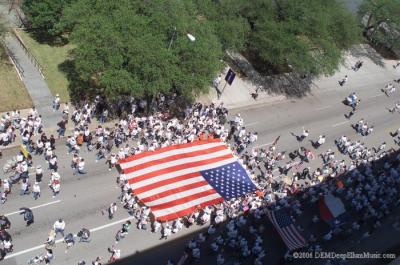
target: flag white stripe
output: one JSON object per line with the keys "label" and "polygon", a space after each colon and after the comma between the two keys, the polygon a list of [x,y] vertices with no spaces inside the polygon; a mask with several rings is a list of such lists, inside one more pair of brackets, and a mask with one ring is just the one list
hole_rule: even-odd
{"label": "flag white stripe", "polygon": [[[214,168],[222,166],[231,163],[235,162],[238,160],[234,157],[232,157],[224,160],[209,164],[195,167],[187,168],[162,175],[158,175],[158,176],[143,180],[136,183],[132,184],[133,187],[138,188],[143,187],[147,185],[161,181],[179,176],[191,173],[197,172]],[[127,178],[130,179],[129,174],[127,174]]]}
{"label": "flag white stripe", "polygon": [[197,156],[193,157],[188,157],[167,162],[160,164],[153,165],[140,170],[137,170],[128,174],[129,178],[133,178],[155,171],[175,166],[177,166],[193,162],[198,162],[204,160],[215,158],[226,155],[232,154],[230,150],[227,149],[215,152]]}
{"label": "flag white stripe", "polygon": [[[206,180],[201,176],[197,176],[199,177],[195,177],[188,179],[184,180],[175,182],[170,184],[164,185],[160,187],[149,190],[148,191],[137,194],[135,193],[139,199],[140,199],[152,196],[159,193],[175,188],[179,188],[179,187],[198,182]],[[134,183],[133,185],[132,183],[131,188],[135,189],[136,187]]]}
{"label": "flag white stripe", "polygon": [[272,221],[275,227],[278,231],[282,239],[288,247],[289,249],[293,249],[293,245],[292,244],[287,238],[286,232],[280,227],[278,222],[277,221],[276,216],[274,212],[272,212],[271,217],[272,217]]}
{"label": "flag white stripe", "polygon": [[153,212],[154,216],[158,218],[167,215],[175,213],[206,202],[209,201],[220,198],[222,197],[217,193],[210,195],[193,200],[189,202],[185,203],[172,207],[160,210],[154,211]]}
{"label": "flag white stripe", "polygon": [[275,214],[273,211],[272,213],[268,212],[268,216],[269,216],[271,221],[277,230],[283,240],[289,249],[297,249],[306,246],[305,240],[302,237],[297,231],[296,227],[292,224],[288,226],[284,227],[281,227],[278,222]]}
{"label": "flag white stripe", "polygon": [[290,228],[294,239],[296,240],[298,246],[302,246],[306,243],[305,242],[304,238],[300,235],[298,231],[293,224]]}
{"label": "flag white stripe", "polygon": [[284,234],[285,240],[291,248],[296,248],[297,245],[296,242],[292,236],[292,234],[290,228],[281,228],[282,233]]}
{"label": "flag white stripe", "polygon": [[226,144],[222,142],[215,142],[213,143],[212,143],[197,145],[185,148],[170,150],[172,151],[163,152],[159,154],[150,155],[133,161],[122,163],[120,165],[122,169],[126,169],[127,168],[136,166],[145,163],[152,161],[157,160],[171,156],[176,155],[182,154],[190,152],[203,150],[219,146],[223,146]]}
{"label": "flag white stripe", "polygon": [[146,202],[146,205],[151,206],[149,207],[154,206],[160,204],[167,203],[175,200],[180,199],[187,196],[194,195],[198,193],[203,192],[209,190],[213,190],[213,189],[210,185],[206,184],[203,186],[181,192],[170,195],[156,200],[150,202]]}

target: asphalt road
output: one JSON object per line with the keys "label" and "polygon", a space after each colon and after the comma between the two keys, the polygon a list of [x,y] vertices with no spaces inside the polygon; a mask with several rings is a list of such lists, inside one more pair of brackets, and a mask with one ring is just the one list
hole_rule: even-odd
{"label": "asphalt road", "polygon": [[[310,130],[310,139],[316,140],[319,134],[326,134],[327,142],[320,148],[319,153],[329,148],[335,151],[334,140],[344,134],[353,139],[361,139],[369,146],[377,146],[386,140],[388,147],[394,146],[389,133],[400,127],[400,113],[390,114],[387,108],[393,107],[395,101],[400,99],[399,90],[391,97],[385,96],[379,89],[399,75],[391,66],[376,72],[372,66],[351,74],[348,84],[343,87],[337,85],[338,75],[326,81],[319,82],[319,87],[313,89],[313,94],[304,99],[288,100],[232,110],[231,115],[240,112],[248,129],[259,132],[259,139],[255,146],[266,147],[274,141],[277,136],[281,136],[278,145],[279,150],[293,151],[299,145],[290,132],[300,135],[302,126]],[[48,187],[49,172],[45,171],[42,186],[42,196],[36,201],[30,196],[22,196],[18,195],[19,185],[13,186],[13,192],[5,204],[0,206],[2,213],[7,215],[12,223],[10,231],[14,245],[14,251],[2,264],[25,264],[29,258],[44,252],[43,244],[53,223],[59,218],[66,220],[66,232],[76,233],[83,227],[93,229],[91,243],[78,243],[65,253],[65,245],[59,242],[55,250],[55,259],[52,264],[72,265],[83,259],[89,262],[97,256],[109,257],[107,250],[115,241],[114,236],[120,226],[130,216],[120,207],[112,221],[101,214],[101,210],[117,199],[119,192],[115,182],[117,174],[115,170],[109,172],[103,161],[95,163],[93,153],[87,153],[83,151],[81,155],[85,158],[88,174],[74,176],[70,167],[71,156],[66,154],[66,147],[60,142],[56,151],[59,161],[61,180],[61,194],[54,199]],[[159,240],[160,235],[132,228],[128,236],[118,244],[123,256],[145,251],[163,244],[163,254],[149,256],[151,260],[148,264],[166,264],[167,257],[177,255],[184,248],[178,239],[204,227],[193,227],[189,229],[185,229],[167,240]],[[358,96],[362,101],[357,113],[349,121],[342,116],[351,109],[340,102],[353,91],[357,92]],[[362,117],[376,129],[370,136],[364,137],[357,135],[350,125]],[[35,223],[27,228],[22,217],[16,211],[22,207],[34,207]],[[1,167],[9,157],[17,151],[12,149],[3,152],[4,156],[0,162]],[[43,157],[34,157],[34,165],[40,164],[46,166]],[[321,162],[318,157],[312,164],[316,165]],[[311,148],[311,144],[306,141],[304,146]],[[174,241],[172,245],[167,242]]]}

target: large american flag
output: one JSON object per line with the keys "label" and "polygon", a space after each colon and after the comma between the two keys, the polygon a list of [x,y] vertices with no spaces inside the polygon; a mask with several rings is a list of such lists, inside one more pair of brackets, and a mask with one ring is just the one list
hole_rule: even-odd
{"label": "large american flag", "polygon": [[275,211],[267,211],[267,214],[270,220],[280,235],[282,239],[286,245],[290,250],[298,249],[307,246],[307,243],[303,237],[296,228],[290,217],[285,209],[280,209]]}
{"label": "large american flag", "polygon": [[203,141],[196,141],[191,143],[175,145],[159,149],[155,151],[148,151],[120,160],[119,164],[127,178],[133,191],[142,203],[149,206],[156,219],[160,221],[172,220],[191,213],[197,209],[242,196],[257,189],[245,170],[233,155],[224,142],[219,139],[211,139]]}

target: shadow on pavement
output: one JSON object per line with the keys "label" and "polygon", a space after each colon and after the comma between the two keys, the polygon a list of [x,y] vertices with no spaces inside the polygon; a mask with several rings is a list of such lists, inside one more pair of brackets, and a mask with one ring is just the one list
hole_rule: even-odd
{"label": "shadow on pavement", "polygon": [[365,45],[356,45],[351,48],[350,51],[351,56],[352,56],[356,58],[362,58],[362,57],[370,59],[373,63],[381,67],[385,66],[382,55],[380,54],[373,48],[369,45],[367,44],[363,44]]}
{"label": "shadow on pavement", "polygon": [[[272,209],[279,205],[287,210],[289,214],[297,220],[295,224],[307,241],[312,233],[317,239],[315,243],[308,241],[309,245],[299,251],[313,253],[317,244],[322,247],[322,251],[340,253],[354,252],[385,253],[399,253],[400,237],[395,235],[394,222],[400,222],[400,194],[400,181],[394,181],[394,169],[400,170],[400,152],[395,150],[382,157],[365,165],[360,165],[352,171],[347,171],[335,177],[328,177],[319,184],[309,188],[295,190],[287,186],[287,200],[290,206],[283,206],[281,199],[276,198],[276,202],[260,208],[267,208]],[[255,236],[249,233],[249,225],[256,227],[257,233],[263,240],[263,246],[266,254],[262,264],[304,264],[321,265],[326,264],[328,259],[301,259],[285,261],[283,257],[287,249],[276,230],[265,215],[258,219],[250,212],[246,212],[247,222],[244,226],[238,227],[239,235],[246,238],[251,250]],[[137,264],[166,264],[170,257],[176,263],[184,253],[187,243],[201,232],[207,234],[208,226],[201,230],[166,242],[158,246],[132,255],[114,264],[120,265]],[[398,191],[390,200],[384,200],[388,207],[388,211],[383,210],[377,202],[369,202],[381,217],[366,217],[368,212],[366,207],[359,211],[350,206],[353,197],[345,198],[349,189],[355,190],[368,185],[373,185],[374,181],[378,181],[378,187],[383,189],[384,193],[380,194],[379,198],[385,198],[392,187]],[[319,216],[319,196],[329,193],[341,199],[345,206],[346,212],[338,218],[341,224],[334,226],[323,221],[313,222],[313,216]],[[219,234],[227,238],[226,229],[227,221],[217,226],[217,232],[200,245],[201,259],[195,262],[190,256],[184,264],[216,264],[216,254],[210,249],[210,245]],[[348,259],[348,263],[340,263],[337,258],[332,264],[365,265],[369,264],[374,265],[387,264],[393,259]],[[240,259],[241,249],[234,249],[223,245],[226,264],[233,264],[233,259]],[[251,255],[241,259],[241,264],[254,264],[255,256]],[[333,231],[332,240],[322,240],[329,231]],[[356,221],[361,227],[355,230],[352,225]],[[368,189],[362,190],[361,194],[367,196]],[[301,202],[300,208],[294,206],[296,201]],[[373,226],[378,220],[382,225],[378,227]],[[282,185],[282,183],[274,183],[274,185]],[[368,237],[363,236],[368,233]]]}
{"label": "shadow on pavement", "polygon": [[243,74],[242,78],[250,82],[259,89],[266,91],[269,94],[279,95],[283,95],[289,98],[301,98],[309,94],[311,90],[312,80],[311,76],[304,75],[300,75],[295,73],[279,74],[272,74],[264,75],[257,71],[253,66],[243,55],[236,53],[229,53],[228,58],[231,66],[236,72],[240,72]]}

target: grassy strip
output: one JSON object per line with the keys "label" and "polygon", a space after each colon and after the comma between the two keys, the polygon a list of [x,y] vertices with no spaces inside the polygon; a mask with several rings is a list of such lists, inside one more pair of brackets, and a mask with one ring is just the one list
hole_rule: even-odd
{"label": "grassy strip", "polygon": [[43,44],[38,42],[32,38],[30,34],[22,30],[18,30],[17,32],[20,37],[36,59],[43,68],[44,75],[49,88],[53,95],[59,94],[63,102],[69,101],[69,96],[68,87],[69,83],[66,77],[65,73],[62,72],[59,67],[66,59],[70,50],[72,49],[72,45],[56,46],[51,46],[47,44]]}
{"label": "grassy strip", "polygon": [[[28,108],[33,106],[31,99],[23,83],[20,79],[13,65],[6,56],[0,59],[0,112],[3,112],[12,110]],[[4,49],[3,48],[0,44],[0,49]]]}

